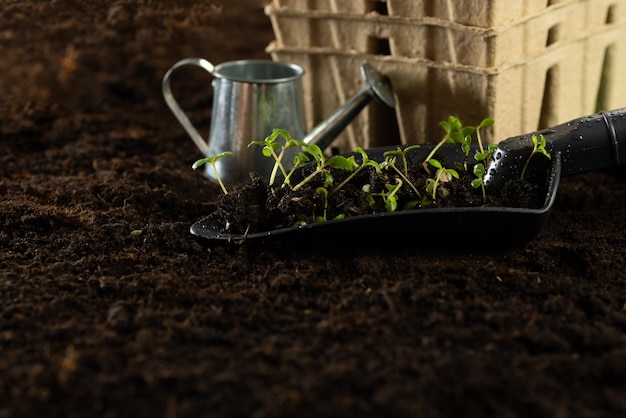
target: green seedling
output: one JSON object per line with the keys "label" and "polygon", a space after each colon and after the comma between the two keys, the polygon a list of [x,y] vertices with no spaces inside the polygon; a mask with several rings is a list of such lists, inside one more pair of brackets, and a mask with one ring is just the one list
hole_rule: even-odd
{"label": "green seedling", "polygon": [[332,167],[349,171],[353,171],[358,166],[355,161],[354,156],[348,157],[337,155],[331,157],[327,159],[320,147],[314,144],[305,145],[303,153],[304,152],[310,155],[314,160],[316,164],[316,169],[309,175],[299,183],[293,187],[294,191],[299,189],[319,174],[323,174],[325,178],[324,183],[325,187],[332,185],[334,181],[334,178],[328,169]]}
{"label": "green seedling", "polygon": [[318,187],[316,190],[316,194],[318,194],[322,195],[324,202],[323,211],[323,215],[321,216],[316,216],[315,218],[315,222],[323,222],[327,221],[328,196],[328,190],[324,187]]}
{"label": "green seedling", "polygon": [[297,168],[309,162],[310,160],[309,156],[303,152],[299,152],[294,158],[293,162],[293,166],[284,179],[283,183],[280,188],[290,185],[290,179],[292,175],[293,175]]}
{"label": "green seedling", "polygon": [[[373,167],[377,173],[381,173],[381,168],[379,163],[373,160],[369,159],[368,155],[364,149],[358,146],[355,151],[362,155],[362,162],[359,166],[355,161],[355,167],[347,178],[334,188],[332,192],[335,193],[347,184],[351,180],[360,172],[364,169],[369,166]],[[351,160],[354,161],[354,159]]]}
{"label": "green seedling", "polygon": [[364,184],[361,189],[364,194],[365,192],[365,197],[367,202],[369,206],[373,206],[375,203],[374,195],[371,190],[371,185],[369,184]]}
{"label": "green seedling", "polygon": [[473,179],[471,183],[472,187],[476,189],[480,187],[482,191],[483,202],[486,202],[486,194],[484,182],[485,167],[483,163],[478,163],[474,165],[473,172],[476,178]]}
{"label": "green seedling", "polygon": [[485,172],[485,166],[491,159],[493,154],[497,148],[497,144],[489,144],[487,150],[482,152],[477,152],[474,157],[477,162],[474,166],[473,171],[476,178],[472,180],[471,185],[475,188],[481,187],[482,190],[483,202],[486,202],[486,195],[484,183],[483,179]]}
{"label": "green seedling", "polygon": [[[316,190],[316,194],[322,195],[324,202],[323,212],[322,216],[315,216],[315,222],[323,222],[327,221],[328,201],[328,190],[324,187],[319,186]],[[337,220],[345,218],[345,214],[340,214],[336,216],[331,220]]]}
{"label": "green seedling", "polygon": [[464,153],[463,167],[464,171],[467,171],[467,167],[469,154],[471,150],[472,136],[468,135],[463,138],[463,142],[461,146],[462,149]]}
{"label": "green seedling", "polygon": [[388,184],[385,185],[386,190],[379,193],[371,193],[371,188],[369,184],[362,187],[362,191],[367,194],[366,198],[371,207],[375,204],[375,196],[379,196],[382,197],[387,212],[393,212],[397,210],[398,204],[398,200],[397,193],[401,188],[403,184],[402,180],[399,178],[395,178],[396,185]]}
{"label": "green seedling", "polygon": [[474,158],[476,161],[480,161],[486,163],[488,163],[491,159],[498,146],[497,144],[489,144],[486,150],[483,150],[483,152],[478,151],[475,155]]}
{"label": "green seedling", "polygon": [[422,197],[421,193],[418,191],[417,187],[412,183],[408,177],[408,170],[406,170],[406,161],[404,162],[405,166],[405,170],[401,170],[397,168],[396,163],[396,154],[390,152],[389,154],[385,153],[386,160],[381,164],[381,167],[387,168],[395,171],[398,176],[413,190],[417,197],[421,199]]}
{"label": "green seedling", "polygon": [[400,157],[403,164],[402,171],[405,177],[408,176],[408,165],[407,154],[412,150],[420,148],[420,145],[413,145],[403,148],[398,147],[396,150],[387,151],[382,154],[387,159],[394,157]]}
{"label": "green seedling", "polygon": [[[283,184],[289,184],[289,176],[282,162],[283,157],[288,149],[294,147],[301,147],[305,145],[304,142],[293,139],[288,131],[281,129],[274,129],[270,135],[261,141],[253,141],[248,145],[249,147],[255,145],[263,147],[262,152],[264,156],[273,158],[275,162],[269,180],[269,187],[274,184],[278,170],[280,170],[283,175],[284,180]],[[276,140],[281,136],[286,140],[284,144]],[[293,168],[290,172],[293,173]]]}
{"label": "green seedling", "polygon": [[427,199],[425,199],[429,201],[425,203],[423,201],[424,200],[422,197],[422,201],[420,201],[416,200],[410,201],[404,204],[402,209],[405,210],[409,210],[414,209],[418,207],[426,206],[431,202]]}
{"label": "green seedling", "polygon": [[449,182],[453,177],[457,179],[460,177],[457,171],[453,169],[444,168],[441,163],[437,160],[432,158],[426,161],[433,167],[437,169],[434,179],[428,179],[428,184],[426,188],[427,192],[431,195],[433,201],[436,201],[437,191],[439,184]]}
{"label": "green seedling", "polygon": [[539,154],[543,155],[549,159],[551,159],[551,155],[546,149],[547,142],[543,134],[540,134],[539,140],[536,135],[532,135],[531,139],[533,143],[533,149],[524,166],[521,172],[520,179],[524,179],[525,174],[530,162],[534,155],[538,155]]}
{"label": "green seedling", "polygon": [[479,152],[481,153],[485,153],[485,149],[484,148],[483,143],[480,132],[480,129],[488,127],[493,126],[495,122],[494,119],[490,118],[484,118],[476,128],[475,132],[476,132],[477,141],[479,148]]}
{"label": "green seedling", "polygon": [[221,178],[217,169],[216,163],[222,158],[228,156],[232,157],[234,154],[233,152],[227,151],[214,156],[203,158],[198,160],[192,165],[192,169],[196,170],[198,168],[207,163],[211,164],[217,180],[224,194],[229,194]]}
{"label": "green seedling", "polygon": [[396,178],[396,185],[386,184],[385,187],[387,189],[387,193],[382,193],[382,196],[385,203],[385,207],[388,212],[392,212],[396,210],[398,206],[397,197],[397,193],[401,188],[403,183],[400,178]]}
{"label": "green seedling", "polygon": [[[480,129],[493,126],[495,122],[492,118],[484,118],[481,122],[475,129],[478,147],[479,148],[474,157],[475,161],[486,161],[490,160],[493,153],[497,148],[497,145],[493,144],[489,144],[486,150],[482,140]],[[465,156],[463,166],[464,170],[467,171],[467,162],[471,146],[472,138],[470,134],[463,137],[462,146]]]}
{"label": "green seedling", "polygon": [[463,144],[465,138],[472,135],[477,128],[473,126],[463,126],[460,120],[453,116],[449,116],[448,121],[442,121],[438,124],[444,129],[445,133],[441,140],[433,148],[424,161],[426,162],[431,159],[432,159],[436,152],[446,143],[458,143]]}

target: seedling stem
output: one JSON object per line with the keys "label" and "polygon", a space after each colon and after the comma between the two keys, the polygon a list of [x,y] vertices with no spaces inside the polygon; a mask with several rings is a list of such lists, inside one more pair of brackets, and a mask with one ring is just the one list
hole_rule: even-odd
{"label": "seedling stem", "polygon": [[192,169],[196,170],[198,168],[203,165],[207,163],[211,164],[216,178],[224,194],[229,194],[221,178],[217,169],[216,163],[222,158],[228,156],[234,156],[234,152],[227,151],[214,156],[203,158],[198,160],[192,165]]}
{"label": "seedling stem", "polygon": [[533,156],[537,154],[541,154],[551,160],[551,155],[546,149],[547,142],[543,134],[540,134],[539,140],[536,135],[533,134],[531,138],[533,145],[533,149],[524,166],[520,175],[520,179],[524,179],[529,163]]}

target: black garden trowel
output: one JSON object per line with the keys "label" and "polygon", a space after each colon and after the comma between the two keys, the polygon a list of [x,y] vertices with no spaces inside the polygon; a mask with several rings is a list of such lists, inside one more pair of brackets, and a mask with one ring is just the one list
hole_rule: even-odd
{"label": "black garden trowel", "polygon": [[[406,236],[407,231],[424,236],[441,237],[449,241],[468,225],[484,224],[499,232],[486,238],[490,244],[518,245],[528,242],[537,236],[545,224],[555,200],[557,188],[561,177],[614,167],[626,163],[626,107],[582,117],[551,128],[510,138],[500,142],[486,171],[484,179],[485,187],[492,191],[498,191],[507,181],[519,177],[533,149],[532,136],[544,136],[551,159],[543,159],[543,164],[532,165],[527,173],[537,181],[547,185],[547,191],[543,206],[538,209],[507,207],[462,207],[407,210],[349,217],[343,219],[252,233],[246,235],[221,233],[218,225],[212,224],[210,218],[205,218],[192,225],[191,234],[213,241],[243,241],[279,239],[284,240],[301,240],[313,237],[329,240],[334,236],[378,236]],[[464,154],[458,145],[446,144],[437,151],[436,158],[442,161],[455,162],[462,161]],[[413,161],[423,161],[434,145],[424,145],[408,154]],[[398,147],[367,149],[369,158],[380,161],[384,160],[384,152]]]}

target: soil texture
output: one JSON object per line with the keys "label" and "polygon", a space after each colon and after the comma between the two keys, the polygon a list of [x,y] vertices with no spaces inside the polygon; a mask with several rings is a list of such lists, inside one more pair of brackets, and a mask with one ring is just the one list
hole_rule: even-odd
{"label": "soil texture", "polygon": [[[475,244],[476,235],[508,233],[485,225],[467,225],[449,237],[449,244],[429,245],[419,230],[406,230],[404,235],[358,243],[320,237],[316,242],[260,245],[213,245],[191,236],[189,226],[215,210],[221,197],[220,188],[189,167],[201,155],[164,104],[159,86],[166,70],[182,57],[201,56],[215,63],[244,58],[268,58],[264,49],[275,35],[259,1],[146,0],[106,2],[86,0],[57,1],[9,0],[0,5],[0,234],[0,417],[432,417],[626,417],[626,174],[624,168],[563,178],[548,222],[535,241],[512,248],[483,248]],[[193,122],[206,133],[210,124],[212,89],[206,72],[188,67],[172,85]]]}

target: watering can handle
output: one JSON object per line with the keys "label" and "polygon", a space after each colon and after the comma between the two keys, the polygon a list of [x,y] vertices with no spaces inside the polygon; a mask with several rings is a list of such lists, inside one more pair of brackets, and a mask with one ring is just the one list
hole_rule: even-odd
{"label": "watering can handle", "polygon": [[205,59],[201,58],[187,58],[179,61],[170,68],[165,75],[162,82],[162,93],[166,103],[177,119],[203,155],[208,155],[209,148],[208,144],[197,131],[172,94],[170,82],[173,72],[180,67],[187,65],[192,65],[200,67],[204,69],[212,75],[214,70],[215,66]]}

